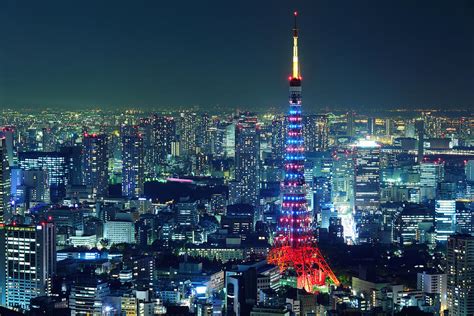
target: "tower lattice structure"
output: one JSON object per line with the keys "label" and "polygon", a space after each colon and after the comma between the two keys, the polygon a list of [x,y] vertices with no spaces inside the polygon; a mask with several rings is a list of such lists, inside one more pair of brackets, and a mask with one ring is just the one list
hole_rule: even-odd
{"label": "tower lattice structure", "polygon": [[307,207],[306,194],[306,187],[304,173],[304,145],[301,106],[301,78],[298,56],[298,29],[296,24],[297,12],[294,11],[295,23],[293,30],[293,61],[292,74],[289,78],[290,87],[289,92],[289,110],[284,164],[285,172],[284,180],[281,184],[282,193],[282,207],[273,246],[268,255],[268,262],[279,266],[281,273],[292,269],[296,275],[298,288],[303,288],[310,292],[314,292],[316,286],[325,285],[327,276],[334,284],[339,285],[339,281],[330,268],[317,246],[312,227],[312,217]]}

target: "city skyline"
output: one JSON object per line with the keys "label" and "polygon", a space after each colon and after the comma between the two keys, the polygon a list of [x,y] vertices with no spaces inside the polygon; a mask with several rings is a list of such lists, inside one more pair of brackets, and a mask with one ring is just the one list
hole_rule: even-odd
{"label": "city skyline", "polygon": [[[96,77],[80,78],[73,91],[84,91],[93,84],[103,97],[135,97],[149,88],[135,89],[144,81],[156,83],[156,98],[164,91],[168,100],[213,98],[226,98],[227,83],[251,66],[252,70],[247,82],[232,81],[232,88],[242,92],[227,98],[251,100],[240,109],[207,105],[169,106],[161,109],[143,106],[65,106],[45,108],[0,109],[0,315],[108,316],[115,315],[263,316],[388,315],[474,316],[474,116],[468,107],[413,107],[316,108],[311,102],[314,84],[326,88],[313,74],[320,58],[313,54],[316,42],[335,43],[314,31],[314,5],[302,5],[310,14],[306,17],[295,9],[279,19],[288,31],[278,36],[278,44],[265,46],[267,59],[259,59],[260,48],[241,44],[268,44],[274,40],[257,41],[271,30],[276,36],[280,26],[255,24],[249,19],[244,29],[226,29],[237,25],[230,16],[246,17],[249,11],[239,11],[241,4],[209,7],[208,17],[226,8],[226,20],[202,20],[199,9],[185,14],[183,20],[172,10],[165,13],[179,24],[157,44],[144,45],[143,39],[156,31],[156,21],[170,29],[170,20],[148,19],[157,10],[173,6],[156,3],[147,7],[130,5],[126,15],[116,15],[122,7],[98,3],[90,21],[74,4],[67,15],[54,15],[66,8],[60,3],[45,15],[51,4],[27,7],[35,12],[32,20],[15,22],[20,26],[9,38],[32,27],[49,37],[39,55],[52,50],[60,32],[72,42],[79,29],[42,29],[48,25],[73,25],[91,28],[87,37],[55,53],[58,63],[42,59],[48,69],[28,68],[31,79],[44,78],[35,90],[55,86],[54,95],[71,97],[69,86],[81,65],[84,75],[100,63]],[[437,81],[417,63],[414,73],[421,82],[403,82],[418,92],[412,98],[428,95],[433,98],[452,90],[462,96],[464,89],[447,75],[443,89],[423,90]],[[147,57],[125,65],[122,60],[161,46],[167,46],[155,56],[190,57],[177,66],[171,58],[161,69],[164,81],[155,81],[156,68],[145,68],[150,76],[139,76],[138,64],[151,65]],[[405,0],[382,6],[394,14],[378,17],[379,33],[386,37],[392,24],[408,4]],[[449,67],[458,80],[466,74],[445,62],[435,62],[434,55],[444,56],[448,49],[425,53],[435,48],[423,41],[424,55],[413,59],[434,62],[439,68]],[[265,69],[278,56],[287,61],[286,94],[269,92],[268,87],[278,87],[279,68]],[[118,27],[107,23],[125,17],[121,35],[99,44],[100,51],[90,52],[104,35]],[[267,6],[269,15],[258,15],[265,6],[259,3],[252,14],[268,23],[287,8]],[[7,68],[26,69],[36,61],[23,50]],[[375,14],[381,7],[357,1],[357,9],[365,8],[364,28],[370,29],[369,11]],[[399,60],[389,59],[378,72],[393,83],[399,79],[387,65],[396,65]],[[206,31],[200,39],[179,40],[199,31],[185,33],[186,26],[195,22]],[[286,105],[252,109],[252,102],[259,102],[270,95]],[[123,48],[98,62],[92,55],[104,53],[119,38]],[[42,97],[25,88],[23,95],[39,102],[51,92],[45,89]],[[365,42],[355,37],[343,45],[375,43],[371,31]],[[376,98],[381,92],[373,83],[369,93],[361,89],[360,94]],[[207,48],[175,53],[184,47],[195,46],[198,41]],[[358,103],[359,97],[339,90],[341,97]],[[128,87],[117,90],[117,81],[127,79]],[[246,41],[234,41],[230,34],[242,34]],[[130,32],[143,29],[144,24],[151,26],[147,34]],[[209,70],[196,81],[200,66]],[[73,54],[78,58],[58,71]],[[236,47],[227,57],[221,50]],[[106,79],[114,71],[123,77]],[[356,55],[369,48],[351,49]],[[289,37],[292,44],[283,55]],[[417,2],[416,10],[427,10]],[[216,29],[205,29],[215,21]],[[97,20],[99,12],[108,19]],[[214,36],[209,48],[207,36]],[[82,92],[80,100],[91,95]],[[431,10],[422,17],[433,17]],[[197,82],[205,88],[195,90]],[[35,26],[39,15],[44,20]],[[16,80],[26,73],[19,71]]]}
{"label": "city skyline", "polygon": [[61,2],[21,3],[5,1],[0,12],[0,28],[4,46],[0,53],[0,106],[17,108],[41,106],[54,108],[99,107],[106,109],[119,106],[143,109],[160,109],[174,106],[254,110],[271,107],[284,110],[285,105],[282,101],[288,66],[288,50],[292,42],[279,40],[288,35],[289,14],[296,8],[302,13],[303,34],[307,39],[301,48],[307,86],[305,96],[308,112],[331,108],[380,109],[427,107],[446,109],[454,107],[473,109],[473,35],[469,30],[473,28],[473,8],[469,1],[423,1],[419,4],[408,1],[388,2],[364,1],[319,2],[285,1],[252,3],[243,0],[230,7],[214,0],[206,5],[196,3],[178,4],[151,2],[82,2],[71,7]]}

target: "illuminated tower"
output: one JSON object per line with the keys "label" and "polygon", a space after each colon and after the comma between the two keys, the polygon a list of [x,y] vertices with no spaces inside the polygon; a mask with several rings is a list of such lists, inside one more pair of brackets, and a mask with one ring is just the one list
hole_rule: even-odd
{"label": "illuminated tower", "polygon": [[293,60],[292,75],[289,79],[290,83],[289,94],[290,109],[288,118],[287,135],[285,151],[285,178],[281,185],[283,199],[281,213],[273,246],[268,257],[268,262],[279,266],[282,273],[288,270],[296,272],[298,288],[303,288],[310,292],[315,292],[315,286],[325,285],[327,276],[338,286],[339,281],[329,267],[317,246],[312,227],[312,216],[307,207],[306,194],[306,187],[304,173],[304,144],[302,130],[301,99],[301,80],[298,56],[298,30],[296,24],[297,11],[294,13],[295,25],[293,31]]}

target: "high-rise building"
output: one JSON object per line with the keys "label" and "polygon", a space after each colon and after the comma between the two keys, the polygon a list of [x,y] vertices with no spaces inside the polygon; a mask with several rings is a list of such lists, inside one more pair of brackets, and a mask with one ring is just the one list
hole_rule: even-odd
{"label": "high-rise building", "polygon": [[51,280],[55,272],[56,264],[56,246],[55,227],[53,223],[45,222],[41,222],[36,225],[21,225],[14,222],[9,225],[0,224],[0,279],[1,289],[0,293],[1,301],[1,305],[11,307],[19,307],[29,311],[30,304],[30,300],[39,296],[51,295]]}
{"label": "high-rise building", "polygon": [[4,218],[9,207],[11,191],[10,168],[8,161],[7,144],[5,138],[0,138],[0,223],[4,223]]}
{"label": "high-rise building", "polygon": [[303,132],[305,144],[305,150],[309,152],[324,151],[328,150],[329,140],[329,126],[328,119],[327,115],[308,115],[303,117]]}
{"label": "high-rise building", "polygon": [[68,183],[70,168],[70,163],[66,154],[58,152],[19,152],[19,165],[22,170],[46,170],[48,174],[48,183],[50,187],[50,200],[54,203],[61,201],[66,196],[66,186]]}
{"label": "high-rise building", "polygon": [[198,123],[197,114],[193,112],[181,112],[179,119],[178,131],[180,142],[180,148],[182,155],[183,153],[186,158],[196,153],[196,127]]}
{"label": "high-rise building", "polygon": [[234,158],[235,156],[236,135],[236,127],[235,123],[230,123],[232,124],[227,124],[225,127],[225,133],[224,148],[225,156],[230,158]]}
{"label": "high-rise building", "polygon": [[474,236],[465,234],[458,234],[449,236],[447,246],[447,296],[449,316],[465,316],[474,315]]}
{"label": "high-rise building", "polygon": [[436,198],[436,195],[438,183],[442,181],[444,177],[444,167],[443,163],[435,162],[423,162],[419,164],[420,180],[420,200],[432,200]]}
{"label": "high-rise building", "polygon": [[151,143],[153,147],[154,153],[154,164],[159,164],[165,162],[167,157],[172,154],[172,143],[176,137],[176,123],[173,117],[165,116],[159,116],[155,115],[152,119],[152,138]]}
{"label": "high-rise building", "polygon": [[259,153],[260,149],[259,130],[257,118],[252,116],[244,116],[239,121],[236,130],[235,152],[236,154],[235,159],[236,163],[235,168],[235,176],[240,188],[240,203],[245,203],[257,206],[259,194],[259,172],[260,166]]}
{"label": "high-rise building", "polygon": [[435,205],[435,220],[436,242],[446,242],[449,236],[455,233],[456,227],[455,228],[456,219],[455,221],[456,211],[456,200],[436,200]]}
{"label": "high-rise building", "polygon": [[415,121],[415,130],[417,133],[418,138],[417,155],[417,163],[419,164],[423,162],[424,154],[424,142],[425,128],[424,123],[422,120],[419,120]]}
{"label": "high-rise building", "polygon": [[8,163],[10,167],[13,167],[14,165],[15,160],[16,156],[15,132],[15,128],[12,126],[6,126],[1,129],[0,134],[1,136],[5,138],[5,143],[6,151],[8,158]]}
{"label": "high-rise building", "polygon": [[108,164],[108,145],[107,136],[104,134],[94,134],[85,133],[83,136],[83,153],[84,175],[84,183],[92,188],[93,196],[98,197],[103,197],[108,195],[108,185],[109,181]]}
{"label": "high-rise building", "polygon": [[122,196],[130,198],[139,197],[143,194],[144,186],[144,147],[143,138],[136,126],[123,126],[121,131],[122,143]]}
{"label": "high-rise building", "polygon": [[287,120],[286,116],[277,116],[272,122],[271,128],[272,140],[272,152],[275,158],[283,161],[285,153],[286,126]]}
{"label": "high-rise building", "polygon": [[367,120],[367,129],[368,135],[372,135],[371,136],[375,135],[376,131],[376,118],[373,117],[369,117]]}
{"label": "high-rise building", "polygon": [[356,114],[355,112],[351,110],[352,111],[347,112],[346,117],[347,122],[346,125],[346,135],[351,138],[355,137],[356,133],[355,124],[355,118]]}
{"label": "high-rise building", "polygon": [[360,212],[363,214],[371,213],[377,210],[380,204],[380,146],[377,142],[361,140],[354,147],[354,166],[355,170],[354,175],[354,203],[356,212]]}

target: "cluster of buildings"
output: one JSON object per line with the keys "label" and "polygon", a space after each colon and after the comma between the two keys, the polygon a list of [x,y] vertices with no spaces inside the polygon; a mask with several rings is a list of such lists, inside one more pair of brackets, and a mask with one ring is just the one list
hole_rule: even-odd
{"label": "cluster of buildings", "polygon": [[[290,79],[290,114],[244,112],[211,114],[190,110],[165,113],[148,113],[141,111],[50,111],[27,113],[4,110],[0,118],[0,240],[0,312],[56,315],[302,315],[338,315],[348,313],[372,315],[416,314],[462,316],[474,315],[474,119],[469,116],[458,117],[433,111],[397,112],[363,116],[354,112],[314,114],[301,112],[301,82],[297,51],[297,29],[295,25],[294,36],[293,75]],[[266,260],[275,244],[286,252],[286,260]],[[298,257],[307,246],[319,253],[317,262]],[[304,269],[317,270],[308,264],[324,266],[324,274],[312,274]]]}

